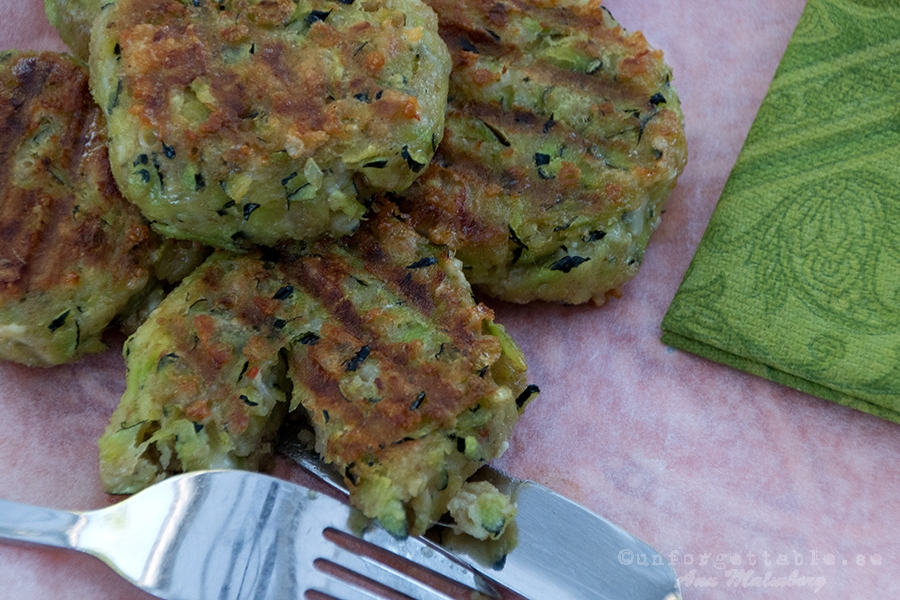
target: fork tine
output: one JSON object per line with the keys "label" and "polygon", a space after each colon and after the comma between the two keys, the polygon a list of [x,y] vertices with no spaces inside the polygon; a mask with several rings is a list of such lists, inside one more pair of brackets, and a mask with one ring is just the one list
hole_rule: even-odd
{"label": "fork tine", "polygon": [[[307,589],[304,598],[325,598],[341,600],[385,600],[385,596],[375,592],[361,588],[340,579],[329,576],[324,578],[316,585]],[[406,595],[400,597],[406,598]]]}
{"label": "fork tine", "polygon": [[[338,580],[337,573],[342,572],[347,576],[347,571],[356,574],[361,578],[381,585],[393,591],[398,592],[416,600],[453,600],[453,596],[448,595],[388,565],[382,563],[369,557],[360,555],[350,550],[345,549],[329,540],[329,547],[327,552],[323,552],[323,558],[314,563],[318,571],[324,572]],[[323,562],[330,563],[338,568],[328,568]],[[347,580],[341,577],[342,582]]]}
{"label": "fork tine", "polygon": [[482,594],[479,598],[501,599],[500,595],[491,582],[475,569],[447,555],[444,549],[424,538],[413,538],[397,539],[379,527],[369,527],[357,535],[361,539],[383,550],[398,556],[452,581]]}
{"label": "fork tine", "polygon": [[[485,598],[499,599],[501,596],[495,587],[495,583],[476,569],[447,554],[446,550],[426,539],[411,537],[399,540],[379,527],[367,527],[360,531],[333,520],[329,526],[362,539],[386,551],[402,557],[463,586],[476,590]],[[342,478],[329,466],[325,465],[315,451],[306,447],[298,442],[290,441],[289,435],[278,446],[280,452],[302,466],[307,471],[346,495],[347,490]]]}

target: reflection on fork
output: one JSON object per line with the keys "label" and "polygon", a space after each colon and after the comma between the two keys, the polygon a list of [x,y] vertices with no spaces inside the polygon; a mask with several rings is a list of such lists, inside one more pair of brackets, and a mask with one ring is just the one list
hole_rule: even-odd
{"label": "reflection on fork", "polygon": [[[419,600],[470,598],[501,598],[495,588],[478,573],[419,538],[394,539],[340,501],[298,485],[261,474],[239,471],[202,471],[169,478],[111,507],[88,512],[73,513],[29,506],[0,500],[0,537],[78,550],[97,556],[137,586],[161,598],[185,600],[203,599],[232,600],[242,599],[337,598],[342,600],[411,598]],[[391,540],[387,546],[405,558],[374,545],[382,534]],[[417,556],[440,574],[415,564]]]}

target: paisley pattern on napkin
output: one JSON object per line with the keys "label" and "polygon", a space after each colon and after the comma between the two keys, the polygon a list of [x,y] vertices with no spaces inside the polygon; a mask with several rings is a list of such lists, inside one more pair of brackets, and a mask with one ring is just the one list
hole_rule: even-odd
{"label": "paisley pattern on napkin", "polygon": [[696,254],[662,324],[664,342],[811,393],[900,422],[900,101],[900,5],[894,0],[809,0]]}

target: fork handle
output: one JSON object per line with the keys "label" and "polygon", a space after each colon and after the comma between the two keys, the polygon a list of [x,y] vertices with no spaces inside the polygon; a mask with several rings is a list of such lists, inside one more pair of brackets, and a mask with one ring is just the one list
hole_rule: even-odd
{"label": "fork handle", "polygon": [[69,512],[34,506],[0,499],[0,538],[70,549],[74,548],[69,533],[77,524],[79,520],[79,515]]}

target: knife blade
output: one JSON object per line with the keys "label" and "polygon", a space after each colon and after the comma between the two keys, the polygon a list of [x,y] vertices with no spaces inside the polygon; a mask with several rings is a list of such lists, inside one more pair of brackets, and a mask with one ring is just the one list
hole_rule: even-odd
{"label": "knife blade", "polygon": [[[497,583],[526,598],[537,600],[680,600],[681,594],[676,572],[660,553],[622,528],[570,500],[535,482],[516,479],[486,464],[475,477],[488,481],[512,498],[518,509],[516,520],[518,537],[516,546],[503,560],[489,565],[465,546],[437,543],[443,550]],[[298,442],[284,441],[278,445],[279,452],[335,487],[346,492],[342,477],[322,461],[316,453]],[[437,558],[435,564],[426,566],[439,572],[447,566]]]}

